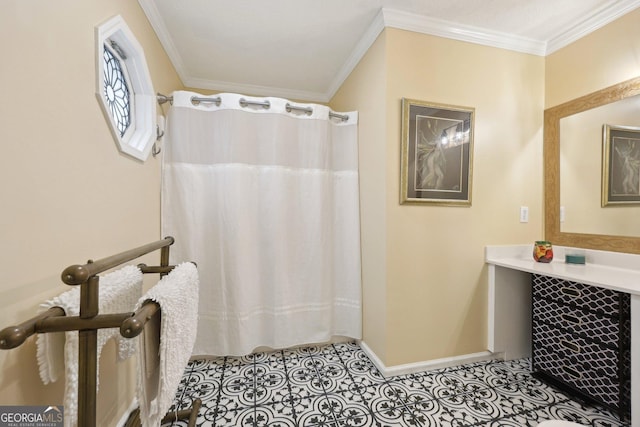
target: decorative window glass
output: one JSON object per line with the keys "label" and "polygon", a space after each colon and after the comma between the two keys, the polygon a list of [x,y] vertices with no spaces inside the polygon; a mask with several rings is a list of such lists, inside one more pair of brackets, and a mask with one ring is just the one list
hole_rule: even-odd
{"label": "decorative window glass", "polygon": [[[124,66],[118,56],[117,49],[112,50],[107,44],[104,44],[103,57],[104,62],[103,79],[104,96],[108,104],[110,113],[115,122],[120,137],[123,137],[130,125],[132,112],[131,107],[130,93],[127,73],[123,69]],[[119,46],[114,42],[114,46]]]}
{"label": "decorative window glass", "polygon": [[143,50],[126,24],[119,15],[96,27],[96,94],[113,136],[120,151],[144,162],[150,153],[156,136],[156,97],[150,77]]}

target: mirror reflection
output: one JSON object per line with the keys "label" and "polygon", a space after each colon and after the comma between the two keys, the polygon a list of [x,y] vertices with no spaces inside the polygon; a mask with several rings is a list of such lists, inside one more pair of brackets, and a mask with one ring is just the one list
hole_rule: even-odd
{"label": "mirror reflection", "polygon": [[[560,230],[564,233],[581,233],[618,236],[640,237],[640,204],[631,203],[602,206],[603,182],[603,131],[604,125],[640,128],[640,94],[631,97],[562,118],[560,122]],[[633,154],[640,150],[640,143],[638,147],[618,147],[630,149],[614,151],[609,166],[612,173],[628,175],[628,181],[633,182],[640,180],[640,158]]]}

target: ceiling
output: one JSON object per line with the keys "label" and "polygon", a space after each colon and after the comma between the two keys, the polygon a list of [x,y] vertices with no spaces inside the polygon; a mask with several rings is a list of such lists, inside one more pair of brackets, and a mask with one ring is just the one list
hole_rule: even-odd
{"label": "ceiling", "polygon": [[170,58],[185,86],[199,90],[240,92],[253,95],[274,96],[326,103],[334,94],[384,28],[390,27],[403,29],[543,56],[561,48],[640,6],[640,0],[306,0],[187,0],[138,0]]}

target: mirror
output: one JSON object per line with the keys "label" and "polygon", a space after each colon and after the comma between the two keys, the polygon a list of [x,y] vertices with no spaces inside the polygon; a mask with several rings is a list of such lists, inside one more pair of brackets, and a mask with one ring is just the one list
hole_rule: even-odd
{"label": "mirror", "polygon": [[[622,126],[638,129],[628,135],[636,139],[640,138],[640,95],[627,98],[569,116],[560,119],[560,180],[561,232],[599,234],[640,237],[640,190],[638,186],[640,173],[640,142],[620,137],[623,131],[605,134],[604,124],[609,126],[609,130]],[[611,193],[614,198],[624,199],[624,202],[611,202],[611,195],[602,200],[603,182],[607,183],[603,175],[605,169],[607,177],[611,176]],[[611,163],[605,168],[602,161],[603,155],[603,137],[609,142],[607,146]]]}
{"label": "mirror", "polygon": [[[602,152],[603,125],[623,125],[622,121],[635,120],[626,126],[637,126],[640,121],[640,88],[640,78],[635,78],[545,110],[544,118],[545,210],[545,238],[556,245],[623,252],[640,253],[640,221],[630,218],[639,218],[640,206],[601,206]],[[619,110],[627,108],[624,104],[634,104],[636,118],[632,119],[628,113],[623,117],[614,116]],[[567,222],[561,225],[560,220],[560,205],[563,205]],[[588,197],[578,197],[579,193],[588,194]],[[584,166],[589,168],[588,173],[583,170]]]}

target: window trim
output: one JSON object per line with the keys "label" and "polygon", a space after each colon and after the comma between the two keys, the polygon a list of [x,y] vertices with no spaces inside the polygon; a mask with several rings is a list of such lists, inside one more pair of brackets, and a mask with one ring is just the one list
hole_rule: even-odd
{"label": "window trim", "polygon": [[[156,97],[145,58],[143,49],[121,16],[117,15],[104,23],[95,27],[96,51],[96,95],[119,151],[143,162],[145,162],[151,152],[156,135]],[[105,98],[103,76],[104,72],[103,53],[106,45],[111,40],[118,44],[126,54],[126,59],[122,59],[119,54],[117,55],[127,79],[130,91],[131,120],[128,131],[121,137],[116,124],[110,112],[107,100]]]}

